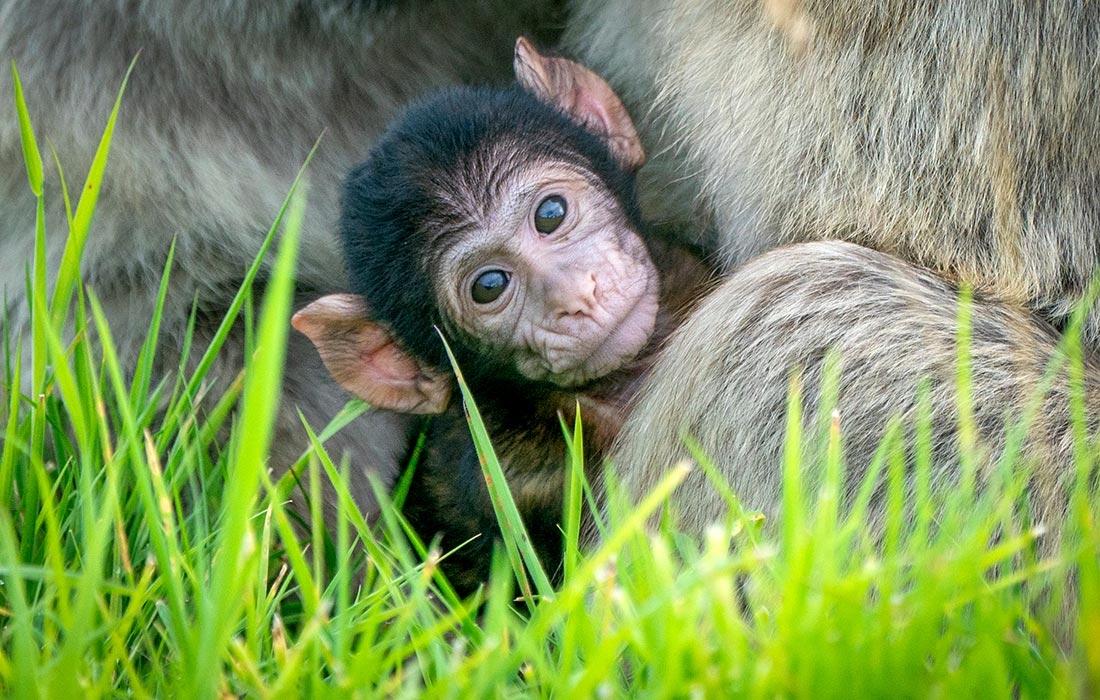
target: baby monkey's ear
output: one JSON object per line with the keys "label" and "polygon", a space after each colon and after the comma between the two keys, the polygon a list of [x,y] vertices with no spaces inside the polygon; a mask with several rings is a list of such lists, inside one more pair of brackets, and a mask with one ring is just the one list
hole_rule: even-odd
{"label": "baby monkey's ear", "polygon": [[367,318],[368,310],[361,296],[349,294],[335,294],[320,298],[296,313],[291,324],[310,339],[318,350],[325,366],[336,381],[345,389],[375,407],[408,414],[441,414],[447,409],[452,388],[452,379],[426,367],[416,358],[400,347],[389,330]]}
{"label": "baby monkey's ear", "polygon": [[514,67],[516,79],[524,89],[541,100],[561,109],[582,125],[606,140],[614,157],[628,170],[635,170],[645,163],[645,153],[630,117],[621,101],[612,89],[600,76],[576,62],[563,58],[542,55],[524,36],[516,40]]}

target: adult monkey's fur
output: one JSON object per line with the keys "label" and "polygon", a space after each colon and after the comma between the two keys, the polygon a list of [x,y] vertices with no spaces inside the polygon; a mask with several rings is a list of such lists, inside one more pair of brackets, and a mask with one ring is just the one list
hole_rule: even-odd
{"label": "adult monkey's fur", "polygon": [[[976,0],[964,3],[901,0],[856,4],[825,0],[579,0],[566,39],[585,63],[606,77],[636,117],[654,166],[648,177],[666,191],[671,180],[687,189],[670,202],[694,202],[712,232],[707,240],[731,267],[780,243],[825,238],[848,240],[889,252],[1009,300],[1026,303],[1060,325],[1100,261],[1100,73],[1100,4],[1085,2],[1030,3],[1013,0]],[[1100,340],[1100,322],[1094,318],[1087,329],[1093,344]],[[686,214],[665,207],[665,217]]]}
{"label": "adult monkey's fur", "polygon": [[[144,339],[166,257],[174,236],[178,241],[160,346],[161,368],[173,369],[193,299],[198,299],[197,347],[201,350],[218,324],[311,146],[324,131],[321,148],[309,167],[309,196],[298,268],[298,304],[343,287],[343,267],[334,234],[339,182],[401,105],[415,95],[453,82],[508,79],[515,35],[536,32],[555,14],[553,0],[475,2],[458,0],[306,0],[256,0],[121,2],[11,0],[0,5],[0,56],[16,60],[40,144],[55,145],[75,196],[88,167],[128,63],[141,50],[123,101],[82,270],[104,303],[114,336],[130,362]],[[0,278],[12,322],[25,328],[29,316],[24,273],[33,249],[34,203],[23,167],[10,70],[0,69],[0,246]],[[300,407],[318,429],[349,399],[327,376],[307,340],[291,337],[274,464],[288,464],[305,446],[295,410]],[[377,470],[384,481],[390,480],[408,441],[408,420],[378,413],[343,431],[330,444],[334,455],[354,449],[356,470]],[[63,247],[65,226],[58,177],[51,158],[46,158],[49,257],[54,270]],[[232,337],[212,373],[221,383],[233,379],[242,364],[243,334]],[[373,505],[370,487],[357,471],[350,486],[362,506]]]}
{"label": "adult monkey's fur", "polygon": [[[687,456],[680,435],[691,435],[720,469],[746,507],[775,520],[781,501],[785,433],[791,372],[799,369],[803,416],[806,481],[825,456],[823,428],[829,425],[832,407],[840,426],[848,479],[843,496],[850,504],[894,418],[910,457],[914,454],[920,409],[917,386],[925,384],[931,489],[942,496],[958,485],[960,449],[956,343],[958,296],[954,288],[935,275],[889,255],[847,243],[830,241],[801,244],[771,251],[748,262],[706,298],[674,335],[656,364],[611,456],[630,494],[647,494],[670,465]],[[1000,457],[1009,452],[1009,432],[1038,394],[1049,362],[1058,354],[1058,336],[1050,326],[1019,306],[978,297],[973,300],[970,334],[972,412],[978,487],[988,482]],[[1065,490],[1076,478],[1071,393],[1064,364],[1031,419],[1015,465],[1020,472],[1029,467],[1029,497],[1034,521],[1057,533],[1068,501]],[[679,489],[681,528],[697,535],[726,511],[726,503],[701,470],[693,470]],[[1084,360],[1085,404],[1090,416],[1086,430],[1095,431],[1100,410],[1100,365],[1091,354]],[[824,406],[820,397],[827,375],[830,349],[840,356],[836,407]],[[869,528],[881,530],[885,501],[880,490],[871,504]]]}
{"label": "adult monkey's fur", "polygon": [[[964,3],[900,0],[857,4],[821,0],[578,0],[565,42],[612,84],[634,115],[651,161],[642,203],[660,218],[682,221],[732,269],[782,243],[831,238],[857,242],[924,266],[946,280],[973,285],[981,302],[974,306],[974,389],[987,456],[996,458],[1003,444],[1003,421],[1022,400],[1054,346],[1052,331],[1028,309],[1061,329],[1100,261],[1100,4],[980,0]],[[936,479],[953,479],[955,448],[953,393],[940,364],[953,362],[954,297],[897,260],[860,251],[801,248],[760,258],[707,301],[661,357],[612,457],[634,496],[645,494],[683,451],[681,429],[695,435],[751,506],[773,512],[779,501],[777,441],[790,371],[820,372],[823,349],[840,341],[858,366],[841,377],[841,422],[853,467],[864,468],[871,447],[893,415],[911,415],[917,381],[932,374],[939,446]],[[1064,390],[1057,391],[1024,452],[1041,464],[1031,490],[1041,511],[1058,512],[1057,482],[1072,466]],[[694,531],[725,509],[701,478],[681,490]],[[888,302],[906,276],[926,302],[925,309]],[[1086,343],[1094,351],[1100,343],[1100,313],[1086,322]],[[1087,357],[1090,407],[1100,377]],[[802,319],[780,331],[773,325],[789,313]],[[809,296],[783,297],[790,285]],[[1003,332],[1000,338],[980,333],[987,328]]]}

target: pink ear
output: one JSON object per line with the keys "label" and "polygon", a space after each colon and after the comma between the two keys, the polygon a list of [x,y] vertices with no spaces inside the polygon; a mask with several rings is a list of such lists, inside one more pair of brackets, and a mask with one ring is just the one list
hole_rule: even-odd
{"label": "pink ear", "polygon": [[540,99],[560,108],[579,123],[606,140],[612,153],[625,168],[632,170],[639,168],[645,161],[645,153],[630,117],[621,101],[612,89],[600,76],[574,61],[558,57],[543,56],[526,38],[518,37],[515,48],[514,69],[517,80],[524,89]]}
{"label": "pink ear", "polygon": [[439,414],[447,409],[451,391],[451,378],[432,371],[401,348],[386,328],[367,319],[367,307],[359,295],[337,294],[320,298],[295,314],[291,324],[310,339],[317,348],[326,367],[335,380],[348,391],[376,407],[408,414]]}

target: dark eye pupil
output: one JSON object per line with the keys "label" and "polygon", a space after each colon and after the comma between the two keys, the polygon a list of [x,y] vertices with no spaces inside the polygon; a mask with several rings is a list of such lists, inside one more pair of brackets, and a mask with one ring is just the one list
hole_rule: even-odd
{"label": "dark eye pupil", "polygon": [[545,234],[553,232],[561,223],[565,216],[567,209],[566,201],[562,196],[552,195],[543,200],[537,208],[534,219],[535,227],[538,232]]}
{"label": "dark eye pupil", "polygon": [[499,270],[490,270],[479,275],[472,286],[472,296],[474,301],[479,304],[487,304],[499,298],[509,284],[510,276],[506,272]]}

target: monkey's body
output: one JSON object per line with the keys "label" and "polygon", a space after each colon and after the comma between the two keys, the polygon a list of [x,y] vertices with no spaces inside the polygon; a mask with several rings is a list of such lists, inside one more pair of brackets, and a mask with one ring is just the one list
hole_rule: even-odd
{"label": "monkey's body", "polygon": [[[800,371],[805,435],[812,441],[829,418],[818,413],[826,353],[837,350],[841,363],[837,407],[850,488],[858,488],[891,420],[899,420],[911,460],[918,410],[918,385],[927,381],[932,461],[931,488],[940,495],[956,483],[960,472],[957,394],[957,290],[934,275],[891,256],[848,243],[820,242],[780,248],[750,261],[715,290],[671,338],[610,455],[627,492],[638,498],[648,492],[671,465],[688,456],[680,436],[691,434],[729,482],[747,510],[761,510],[774,523],[782,497],[782,467],[790,376]],[[1006,449],[1006,430],[1037,394],[1047,364],[1057,353],[1058,333],[1023,307],[979,296],[973,300],[970,347],[974,422],[977,434],[980,483]],[[1029,428],[1018,460],[1030,468],[1030,500],[1034,521],[1057,530],[1067,500],[1064,488],[1075,472],[1068,382],[1064,367]],[[727,512],[724,500],[698,469],[678,489],[681,528],[696,535]],[[1090,356],[1085,358],[1086,405],[1091,409],[1088,429],[1095,430],[1100,406],[1100,365]],[[820,444],[806,449],[805,470],[824,455]],[[882,515],[881,502],[872,503],[872,524]]]}
{"label": "monkey's body", "polygon": [[[1000,453],[1003,414],[1019,410],[1068,316],[1100,263],[1100,97],[1096,57],[1100,41],[1100,4],[981,0],[965,3],[892,1],[859,7],[832,0],[582,0],[573,7],[565,42],[612,84],[641,119],[639,133],[654,158],[639,180],[640,200],[647,217],[672,221],[722,259],[734,275],[678,334],[649,378],[613,458],[635,498],[648,492],[683,452],[680,429],[689,426],[750,506],[774,513],[779,503],[779,452],[789,371],[802,366],[814,378],[828,343],[842,342],[846,365],[840,417],[857,478],[890,416],[912,415],[915,384],[925,374],[933,381],[937,431],[936,483],[950,483],[955,476],[952,390],[954,299],[941,280],[972,285],[981,301],[974,306],[976,406],[990,456]],[[1064,391],[1055,392],[1040,428],[1029,435],[1028,452],[1040,466],[1031,484],[1034,502],[1044,513],[1059,514],[1064,502],[1053,495],[1072,462],[1067,451]],[[821,248],[786,249],[753,261],[753,257],[782,245],[824,239],[849,240],[897,257],[838,254],[848,279],[825,263]],[[689,529],[724,516],[725,506],[696,474],[684,488]],[[1089,386],[1095,385],[1094,354],[1100,346],[1100,313],[1085,323]],[[915,305],[893,294],[900,285],[928,304]],[[804,277],[794,279],[778,265],[785,254]],[[914,285],[916,271],[901,260],[928,269]]]}
{"label": "monkey's body", "polygon": [[[590,67],[604,75],[641,120],[639,130],[653,161],[642,179],[642,204],[659,218],[697,219],[684,231],[709,231],[704,243],[721,254],[731,268],[779,244],[828,238],[857,242],[919,264],[941,275],[1035,309],[1059,328],[1100,262],[1100,98],[1095,57],[1100,49],[1100,6],[1095,3],[1035,3],[995,0],[960,3],[891,1],[858,8],[830,0],[609,0],[587,0],[576,4],[566,39]],[[1094,348],[1100,340],[1100,322],[1093,320],[1086,330]]]}
{"label": "monkey's body", "polygon": [[[46,167],[48,256],[54,270],[64,245],[64,214],[57,173],[45,144],[55,145],[75,201],[129,61],[141,51],[122,102],[102,189],[81,270],[102,301],[125,364],[132,361],[145,336],[169,246],[176,240],[175,262],[163,317],[160,369],[172,372],[193,302],[197,302],[196,348],[201,348],[216,328],[313,143],[324,136],[308,171],[309,197],[299,258],[297,298],[303,302],[343,286],[342,263],[333,225],[341,179],[405,102],[425,91],[458,82],[504,79],[514,35],[535,30],[547,18],[546,2],[328,2],[271,2],[41,3],[18,0],[0,5],[0,54],[16,61]],[[33,248],[34,204],[23,166],[9,70],[0,71],[0,271],[11,321],[17,329],[29,319],[24,272]],[[287,466],[307,444],[297,416],[298,408],[319,429],[346,403],[348,395],[331,381],[304,338],[291,338],[273,465]],[[332,453],[354,452],[353,465],[391,482],[416,420],[374,411],[330,442]],[[232,337],[210,375],[224,388],[242,367],[243,333]],[[349,485],[363,509],[371,513],[374,501],[366,479],[358,474]]]}

